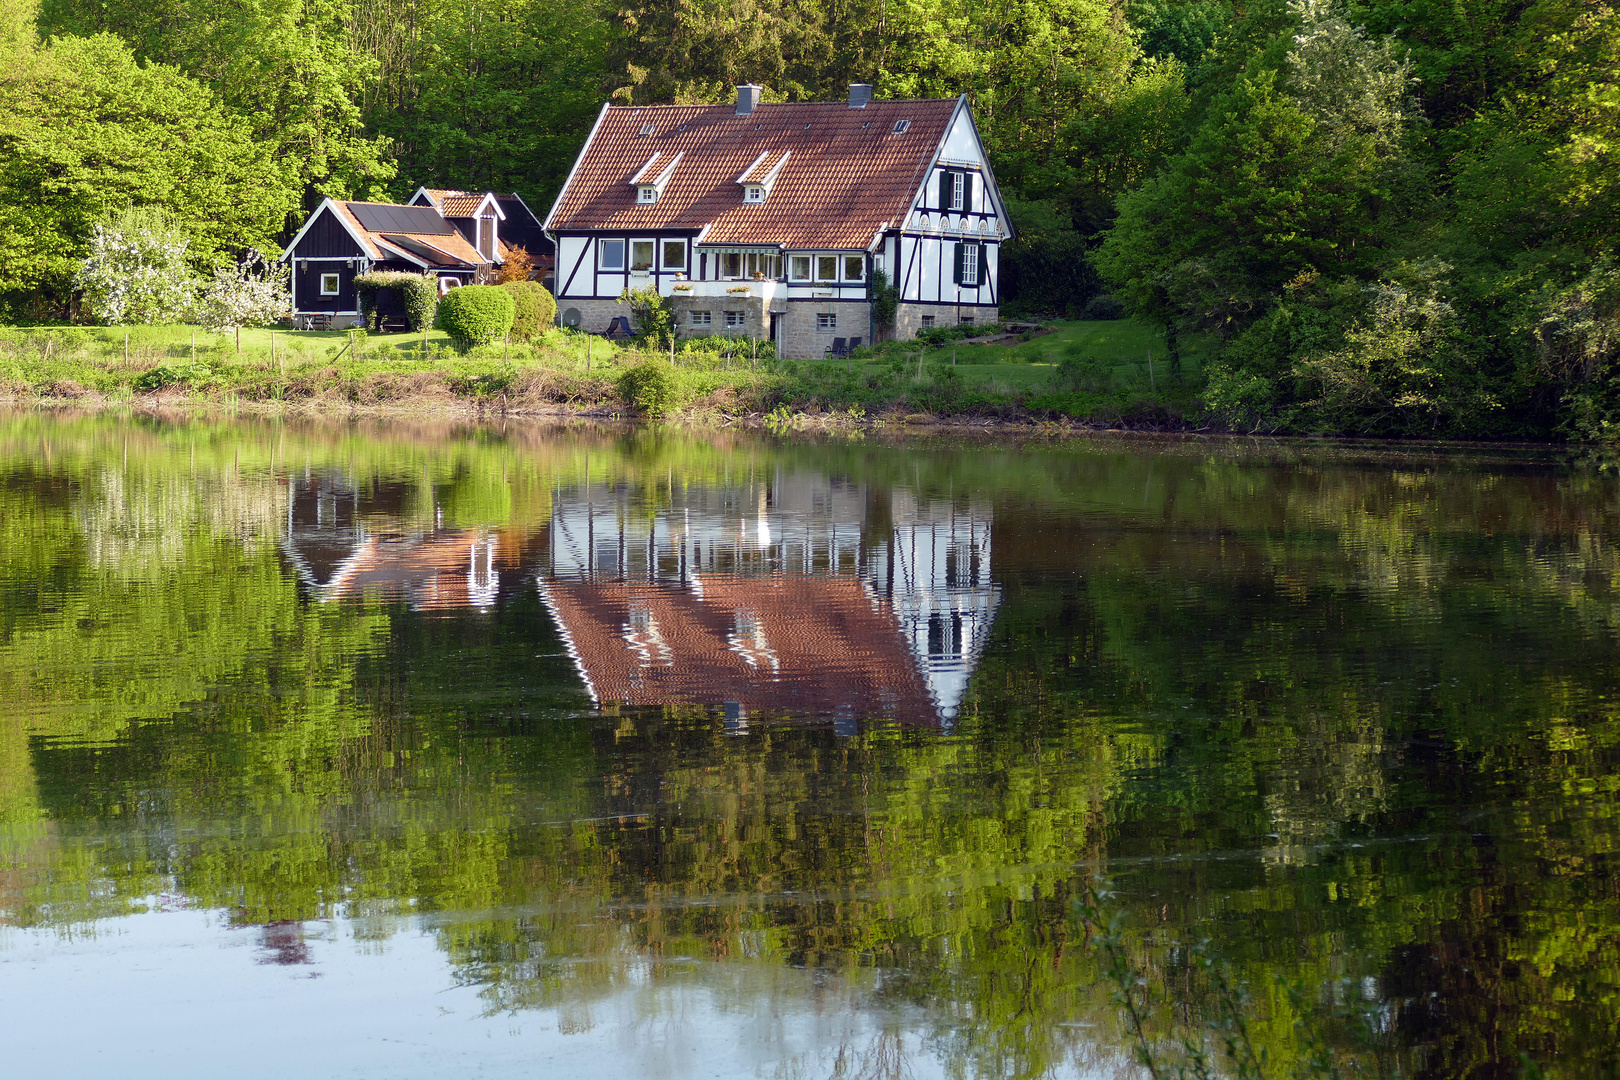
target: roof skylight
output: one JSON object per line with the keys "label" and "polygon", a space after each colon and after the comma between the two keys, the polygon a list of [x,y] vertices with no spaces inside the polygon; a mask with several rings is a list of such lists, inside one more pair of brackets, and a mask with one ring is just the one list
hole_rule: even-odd
{"label": "roof skylight", "polygon": [[911,124],[911,119],[903,119],[896,121],[892,134],[903,134],[907,132]]}

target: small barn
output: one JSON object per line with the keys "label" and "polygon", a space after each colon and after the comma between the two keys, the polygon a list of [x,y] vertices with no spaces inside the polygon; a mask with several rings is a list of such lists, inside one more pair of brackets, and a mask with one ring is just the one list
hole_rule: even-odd
{"label": "small barn", "polygon": [[408,202],[412,206],[434,206],[481,252],[495,251],[502,262],[512,249],[522,247],[533,263],[533,279],[543,281],[552,276],[554,265],[554,244],[545,233],[542,222],[517,193],[475,193],[449,189],[431,189],[421,186]]}
{"label": "small barn", "polygon": [[292,302],[295,324],[306,327],[349,327],[363,324],[354,277],[371,271],[388,270],[435,274],[442,291],[473,282],[501,260],[498,248],[499,205],[490,194],[477,213],[489,213],[493,219],[486,249],[478,249],[459,225],[434,206],[323,200],[288,245],[281,259],[292,267]]}

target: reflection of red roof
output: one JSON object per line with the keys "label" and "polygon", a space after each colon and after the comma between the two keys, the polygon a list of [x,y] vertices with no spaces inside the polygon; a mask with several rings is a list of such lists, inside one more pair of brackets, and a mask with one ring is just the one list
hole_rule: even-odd
{"label": "reflection of red roof", "polygon": [[597,700],[631,705],[736,703],[752,713],[837,714],[892,718],[909,724],[937,726],[938,719],[923,678],[887,606],[873,601],[856,578],[790,575],[775,577],[704,576],[700,585],[652,582],[552,580],[543,587],[551,610],[567,637]]}

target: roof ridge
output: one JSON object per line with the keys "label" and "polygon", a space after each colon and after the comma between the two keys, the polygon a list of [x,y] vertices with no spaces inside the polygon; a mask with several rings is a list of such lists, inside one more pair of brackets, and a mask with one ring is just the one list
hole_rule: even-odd
{"label": "roof ridge", "polygon": [[[700,109],[733,108],[735,103],[727,102],[681,104],[673,103],[625,104],[611,102],[607,103],[609,109],[627,110]],[[871,99],[864,108],[885,104],[924,104],[941,103],[954,105],[959,98],[938,98]],[[798,106],[848,106],[845,98],[821,101],[761,102],[754,107],[754,112],[769,107]]]}

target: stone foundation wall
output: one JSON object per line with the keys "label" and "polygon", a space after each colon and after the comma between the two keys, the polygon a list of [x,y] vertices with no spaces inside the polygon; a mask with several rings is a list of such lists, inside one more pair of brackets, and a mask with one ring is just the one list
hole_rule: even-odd
{"label": "stone foundation wall", "polygon": [[614,300],[558,299],[559,319],[565,326],[569,309],[577,309],[580,314],[579,329],[585,332],[604,335],[614,317],[622,316],[633,322],[629,304]]}
{"label": "stone foundation wall", "polygon": [[[781,324],[780,356],[795,359],[811,359],[823,357],[835,338],[851,339],[858,336],[863,344],[872,344],[868,302],[842,302],[830,300],[809,301],[795,301],[787,305]],[[823,313],[836,314],[836,328],[822,330],[817,328],[817,315]]]}
{"label": "stone foundation wall", "polygon": [[924,328],[922,320],[923,316],[934,316],[934,327],[956,325],[962,317],[972,317],[974,324],[993,324],[999,321],[999,307],[987,305],[930,305],[900,303],[897,307],[894,331],[894,340],[909,340],[915,338],[918,332]]}
{"label": "stone foundation wall", "polygon": [[[769,313],[764,299],[758,296],[734,295],[687,297],[675,292],[668,300],[674,314],[677,335],[682,338],[715,335],[745,339],[768,340],[770,334]],[[706,327],[692,326],[690,317],[692,311],[709,311],[711,324]],[[743,312],[744,325],[727,327],[725,316],[726,311]]]}

